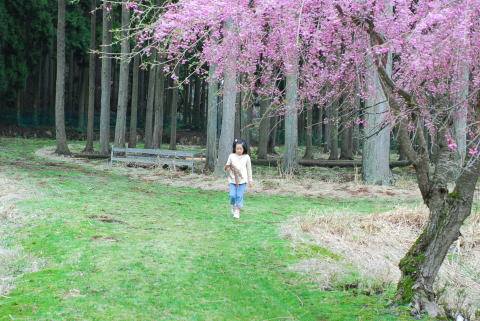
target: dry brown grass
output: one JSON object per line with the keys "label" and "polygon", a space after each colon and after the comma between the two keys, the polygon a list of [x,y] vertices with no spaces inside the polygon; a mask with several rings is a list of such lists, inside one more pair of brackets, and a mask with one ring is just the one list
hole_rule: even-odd
{"label": "dry brown grass", "polygon": [[[369,215],[358,213],[312,211],[304,215],[298,215],[282,227],[283,236],[292,239],[296,244],[308,243],[327,248],[344,258],[341,262],[326,261],[322,258],[304,260],[292,268],[295,270],[311,274],[322,287],[329,288],[340,279],[351,272],[353,266],[361,276],[359,287],[367,289],[372,286],[376,287],[380,284],[395,284],[401,275],[397,264],[425,226],[428,219],[428,209],[422,206],[412,208],[400,206],[391,211]],[[454,309],[469,312],[472,316],[474,310],[480,310],[480,281],[478,275],[480,268],[480,213],[474,213],[462,229],[462,236],[452,247],[449,254],[442,267],[436,287],[442,293],[441,300]]]}
{"label": "dry brown grass", "polygon": [[[353,180],[348,182],[341,182],[338,175],[323,175],[321,168],[318,174],[306,172],[298,176],[286,175],[274,169],[266,170],[254,170],[255,185],[249,192],[273,195],[294,195],[315,198],[348,198],[353,199],[374,198],[394,200],[420,198],[417,186],[412,185],[408,188],[393,186],[372,186],[360,184],[353,173]],[[128,167],[123,164],[116,164],[110,169],[106,160],[92,160],[60,156],[53,154],[54,147],[43,147],[34,154],[47,160],[74,163],[84,167],[96,169],[102,171],[111,171],[131,177],[142,179],[149,182],[178,187],[188,187],[206,190],[224,191],[228,189],[226,178],[200,173],[189,173],[167,170],[161,168],[149,169],[138,167]],[[72,151],[79,151],[84,147],[80,145],[69,145]],[[329,168],[324,171],[329,172]]]}

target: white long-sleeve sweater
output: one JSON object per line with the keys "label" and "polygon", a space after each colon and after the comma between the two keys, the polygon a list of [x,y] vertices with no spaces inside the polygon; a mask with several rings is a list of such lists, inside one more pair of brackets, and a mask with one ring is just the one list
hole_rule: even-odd
{"label": "white long-sleeve sweater", "polygon": [[[226,164],[226,166],[231,165],[235,166],[239,170],[240,174],[238,184],[243,184],[253,182],[252,176],[252,172],[251,161],[250,156],[247,154],[239,156],[234,153],[230,154]],[[235,176],[232,170],[227,171],[228,176],[228,180],[230,184],[235,184]]]}

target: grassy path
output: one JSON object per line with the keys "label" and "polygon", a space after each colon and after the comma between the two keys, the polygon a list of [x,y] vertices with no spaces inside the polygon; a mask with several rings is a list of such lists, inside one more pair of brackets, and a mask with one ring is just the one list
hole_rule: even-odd
{"label": "grassy path", "polygon": [[345,291],[324,292],[301,275],[289,271],[288,266],[298,261],[299,255],[290,248],[288,241],[278,237],[278,226],[296,212],[303,212],[316,207],[371,212],[391,207],[384,201],[365,200],[342,201],[296,197],[279,197],[248,195],[246,202],[248,206],[241,220],[235,223],[229,216],[227,193],[175,188],[148,184],[109,172],[94,172],[72,165],[49,163],[34,156],[33,152],[47,142],[38,140],[0,139],[0,172],[41,193],[40,199],[26,199],[16,205],[25,215],[38,214],[25,226],[12,232],[12,240],[20,243],[25,251],[46,260],[47,264],[41,271],[28,274],[17,280],[15,290],[0,300],[0,320],[366,320],[410,320],[403,312],[386,308],[386,299],[381,296],[364,296]]}

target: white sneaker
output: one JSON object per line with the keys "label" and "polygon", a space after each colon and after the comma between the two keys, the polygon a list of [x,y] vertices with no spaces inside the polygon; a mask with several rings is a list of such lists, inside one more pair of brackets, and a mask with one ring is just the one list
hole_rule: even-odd
{"label": "white sneaker", "polygon": [[235,210],[234,208],[234,213],[233,217],[237,219],[241,218],[240,217],[240,211],[237,207]]}
{"label": "white sneaker", "polygon": [[232,216],[235,216],[235,210],[237,210],[233,207],[232,206],[231,211]]}

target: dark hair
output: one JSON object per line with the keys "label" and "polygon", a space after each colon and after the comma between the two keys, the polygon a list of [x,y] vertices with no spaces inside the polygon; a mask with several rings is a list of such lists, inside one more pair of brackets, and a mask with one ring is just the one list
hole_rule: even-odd
{"label": "dark hair", "polygon": [[233,145],[233,153],[236,153],[236,145],[241,144],[243,148],[243,155],[248,154],[248,146],[246,142],[244,140],[240,139],[235,139]]}

